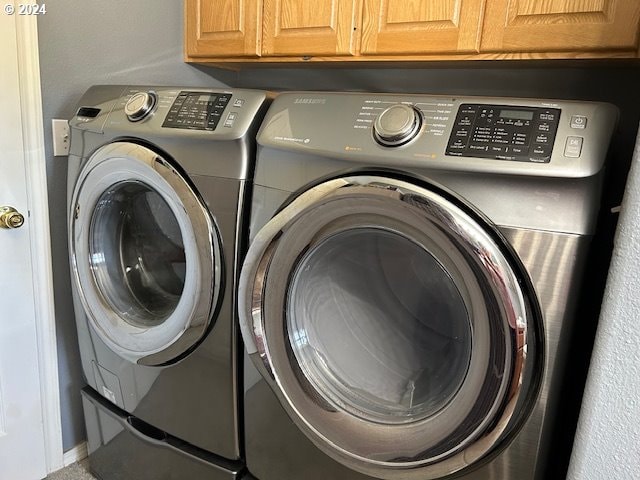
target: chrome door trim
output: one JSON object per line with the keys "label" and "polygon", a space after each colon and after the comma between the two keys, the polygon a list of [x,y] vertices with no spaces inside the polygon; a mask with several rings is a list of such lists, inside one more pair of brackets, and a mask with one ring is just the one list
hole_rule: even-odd
{"label": "chrome door trim", "polygon": [[[70,202],[69,244],[74,281],[91,327],[112,350],[124,358],[141,365],[158,366],[173,362],[191,350],[209,330],[213,314],[221,297],[223,264],[221,241],[217,227],[207,207],[179,171],[167,160],[149,148],[130,142],[114,142],[98,149],[89,159],[80,172]],[[140,181],[158,193],[167,203],[178,221],[183,238],[187,263],[187,276],[183,293],[174,312],[159,326],[148,328],[137,327],[126,322],[110,307],[97,286],[89,261],[89,228],[97,200],[105,190],[118,182]]]}
{"label": "chrome door trim", "polygon": [[[247,254],[241,275],[238,294],[240,325],[247,349],[257,367],[276,393],[286,411],[299,428],[324,452],[350,468],[374,477],[393,480],[406,479],[435,479],[461,471],[485,458],[501,446],[501,442],[521,423],[522,413],[523,397],[536,394],[537,385],[522,383],[538,376],[530,374],[532,369],[537,369],[542,352],[533,333],[541,327],[532,328],[532,322],[540,322],[534,313],[538,311],[531,303],[536,301],[523,294],[516,268],[506,257],[496,230],[483,222],[443,196],[441,187],[434,187],[434,191],[403,180],[375,175],[352,175],[323,182],[301,194],[264,226],[256,236]],[[283,358],[285,332],[282,319],[268,318],[264,311],[284,311],[282,302],[270,308],[269,304],[278,301],[267,295],[269,269],[280,267],[286,257],[299,257],[299,249],[278,254],[279,244],[291,229],[318,206],[347,199],[351,195],[354,205],[364,197],[394,203],[397,211],[405,209],[419,225],[434,224],[442,234],[467,247],[465,255],[473,274],[482,275],[500,310],[501,326],[510,351],[505,357],[505,372],[497,395],[490,408],[486,409],[486,416],[466,438],[447,450],[429,456],[417,447],[414,457],[403,455],[399,461],[397,451],[388,452],[388,457],[370,458],[350,450],[351,446],[361,447],[361,451],[375,451],[380,445],[367,444],[362,438],[351,438],[350,444],[336,442],[326,435],[326,425],[356,425],[352,419],[329,404],[307,384],[292,392],[291,372],[285,372],[288,359]],[[422,420],[409,425],[385,425],[385,435],[395,429],[407,438],[418,439],[427,422]],[[323,233],[311,228],[310,237],[323,238]],[[365,431],[371,427],[360,420],[358,428]],[[279,283],[287,282],[281,271],[278,276]],[[341,432],[344,440],[350,432]],[[304,229],[298,228],[295,233],[300,234]],[[371,441],[380,441],[380,435]],[[316,415],[315,410],[324,410]]]}

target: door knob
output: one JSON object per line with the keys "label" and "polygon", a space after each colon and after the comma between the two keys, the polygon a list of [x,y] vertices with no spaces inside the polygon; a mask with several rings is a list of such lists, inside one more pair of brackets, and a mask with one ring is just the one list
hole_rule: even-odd
{"label": "door knob", "polygon": [[24,216],[21,214],[14,208],[10,206],[0,206],[0,228],[13,229],[21,227],[24,223]]}

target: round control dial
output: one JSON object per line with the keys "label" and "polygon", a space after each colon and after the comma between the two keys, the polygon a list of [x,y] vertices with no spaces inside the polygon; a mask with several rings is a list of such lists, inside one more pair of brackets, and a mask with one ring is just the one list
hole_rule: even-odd
{"label": "round control dial", "polygon": [[130,121],[135,122],[142,120],[152,112],[156,105],[157,98],[155,93],[151,92],[138,92],[131,97],[127,102],[124,109],[125,113]]}
{"label": "round control dial", "polygon": [[383,111],[377,118],[374,124],[373,131],[374,137],[379,144],[391,147],[403,145],[417,136],[422,124],[422,118],[420,112],[413,106],[402,104],[396,104]]}

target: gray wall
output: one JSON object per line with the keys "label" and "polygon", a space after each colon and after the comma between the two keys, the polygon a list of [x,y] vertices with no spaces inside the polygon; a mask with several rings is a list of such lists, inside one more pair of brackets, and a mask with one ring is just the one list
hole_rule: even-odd
{"label": "gray wall", "polygon": [[83,385],[70,290],[70,282],[66,242],[66,157],[52,157],[51,132],[51,118],[69,118],[74,114],[77,101],[90,85],[102,83],[128,83],[221,86],[226,77],[235,78],[235,73],[220,72],[220,81],[182,62],[182,2],[177,0],[108,0],[57,0],[47,4],[47,13],[39,18],[39,45],[51,226],[61,400],[64,451],[68,450],[84,440],[85,434],[79,390]]}
{"label": "gray wall", "polygon": [[[439,63],[420,68],[397,67],[385,68],[322,68],[316,67],[247,69],[236,72],[186,65],[182,61],[182,0],[101,1],[95,0],[59,0],[48,5],[47,14],[39,19],[40,51],[52,238],[64,444],[65,451],[84,440],[82,413],[78,392],[82,385],[71,299],[66,246],[66,159],[51,157],[50,118],[68,118],[73,115],[76,102],[89,85],[100,83],[134,83],[214,86],[221,85],[279,90],[340,90],[491,95],[603,100],[619,105],[622,113],[620,127],[614,139],[605,206],[613,206],[620,201],[640,116],[640,88],[640,64],[624,62],[549,62],[545,63],[491,62]],[[595,274],[604,281],[608,260],[607,254],[593,261]],[[602,225],[605,232],[612,232],[615,218],[604,215]]]}

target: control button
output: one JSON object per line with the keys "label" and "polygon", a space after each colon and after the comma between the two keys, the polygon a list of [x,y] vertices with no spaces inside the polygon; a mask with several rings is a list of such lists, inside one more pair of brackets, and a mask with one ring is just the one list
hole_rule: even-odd
{"label": "control button", "polygon": [[549,142],[549,137],[547,134],[541,133],[537,135],[536,134],[535,141],[536,143],[541,144],[548,144]]}
{"label": "control button", "polygon": [[583,137],[572,136],[568,136],[566,142],[564,153],[564,157],[575,158],[580,158],[583,141]]}
{"label": "control button", "polygon": [[464,150],[466,147],[466,141],[463,139],[456,139],[453,143],[449,144],[448,148],[454,150]]}
{"label": "control button", "polygon": [[573,115],[571,118],[570,124],[571,128],[576,129],[586,129],[587,119],[585,116],[579,115]]}
{"label": "control button", "polygon": [[551,112],[543,112],[545,113],[540,113],[538,116],[539,120],[544,121],[548,121],[553,122],[557,121],[557,116],[555,113]]}
{"label": "control button", "polygon": [[489,148],[489,153],[499,154],[503,154],[507,152],[507,147],[491,145]]}
{"label": "control button", "polygon": [[544,145],[534,145],[532,151],[531,150],[532,155],[541,156],[545,156],[550,155],[551,151],[551,150],[550,146]]}
{"label": "control button", "polygon": [[456,130],[454,134],[455,137],[465,137],[469,136],[469,130],[464,128],[460,128]]}
{"label": "control button", "polygon": [[510,148],[510,152],[517,155],[527,155],[528,153],[528,148],[519,146],[511,146]]}
{"label": "control button", "polygon": [[472,125],[474,120],[474,116],[466,115],[460,116],[456,124],[458,126],[470,126]]}
{"label": "control button", "polygon": [[470,151],[479,152],[484,152],[488,151],[488,145],[479,145],[471,143],[468,147]]}
{"label": "control button", "polygon": [[235,120],[236,120],[237,114],[234,112],[232,112],[228,114],[224,123],[224,127],[232,127]]}
{"label": "control button", "polygon": [[238,108],[243,106],[245,102],[245,100],[239,98],[234,100],[233,105],[234,107],[238,107]]}
{"label": "control button", "polygon": [[537,130],[541,132],[549,132],[550,130],[550,124],[547,122],[542,122],[537,125]]}

